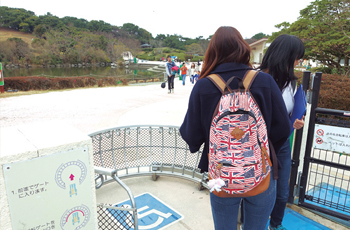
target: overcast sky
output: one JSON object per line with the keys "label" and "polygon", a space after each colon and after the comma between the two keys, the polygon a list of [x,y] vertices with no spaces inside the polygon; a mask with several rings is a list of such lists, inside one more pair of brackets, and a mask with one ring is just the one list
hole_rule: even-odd
{"label": "overcast sky", "polygon": [[57,1],[45,0],[0,0],[0,5],[16,8],[23,8],[34,12],[37,16],[46,14],[48,12],[61,18],[67,16],[86,19],[87,20],[102,20],[113,25],[121,26],[125,23],[132,23],[151,32],[154,38],[157,34],[176,34],[191,38],[195,38],[199,36],[206,38],[211,35],[221,26],[232,26],[239,30],[244,38],[250,38],[260,32],[267,34],[278,31],[274,26],[282,22],[286,21],[291,23],[297,20],[300,11],[310,4],[314,0],[253,0],[247,1],[237,0],[195,1],[189,0],[181,1],[151,0],[147,1],[135,0],[102,0],[98,1],[78,0],[63,0]]}

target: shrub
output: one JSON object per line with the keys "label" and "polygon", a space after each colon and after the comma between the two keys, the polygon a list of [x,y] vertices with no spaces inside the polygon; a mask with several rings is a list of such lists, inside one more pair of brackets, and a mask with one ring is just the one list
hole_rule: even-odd
{"label": "shrub", "polygon": [[117,78],[113,77],[106,77],[98,79],[98,80],[93,77],[69,77],[55,78],[39,77],[33,76],[35,77],[6,77],[5,80],[4,90],[15,89],[22,91],[37,90],[52,90],[72,88],[87,87],[92,87],[96,85],[96,84],[100,87],[105,86],[124,85],[128,84],[126,79]]}
{"label": "shrub", "polygon": [[23,91],[36,90],[40,90],[47,89],[51,87],[51,83],[49,78],[43,77],[8,77],[6,78],[5,79],[4,90],[13,89],[21,90]]}
{"label": "shrub", "polygon": [[149,52],[153,51],[153,48],[143,48],[142,51]]}
{"label": "shrub", "polygon": [[[343,75],[331,74],[327,74],[323,73],[322,76],[320,90],[319,98],[318,107],[325,108],[341,110],[350,111],[350,91],[347,89],[350,89],[350,77]],[[295,73],[298,78],[299,85],[302,81],[303,72],[297,72]]]}
{"label": "shrub", "polygon": [[148,57],[148,53],[144,53],[142,54],[137,56],[138,59],[148,60],[149,56]]}
{"label": "shrub", "polygon": [[311,72],[322,72],[324,74],[331,74],[332,70],[331,68],[327,67],[313,67],[312,69],[311,67]]}
{"label": "shrub", "polygon": [[99,78],[97,81],[98,88],[99,87],[110,86],[123,85],[128,85],[128,83],[126,79],[122,79],[114,77],[102,77],[104,78]]}
{"label": "shrub", "polygon": [[203,61],[204,60],[204,56],[197,56],[193,57],[194,58],[190,60],[193,62],[197,62],[198,60]]}

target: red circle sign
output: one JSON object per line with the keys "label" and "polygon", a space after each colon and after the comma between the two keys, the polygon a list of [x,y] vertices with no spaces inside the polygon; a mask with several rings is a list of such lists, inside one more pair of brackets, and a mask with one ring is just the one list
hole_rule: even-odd
{"label": "red circle sign", "polygon": [[322,129],[318,129],[317,132],[318,137],[319,136],[323,136],[324,135],[324,131]]}
{"label": "red circle sign", "polygon": [[322,144],[323,142],[322,138],[316,138],[316,143],[318,144]]}

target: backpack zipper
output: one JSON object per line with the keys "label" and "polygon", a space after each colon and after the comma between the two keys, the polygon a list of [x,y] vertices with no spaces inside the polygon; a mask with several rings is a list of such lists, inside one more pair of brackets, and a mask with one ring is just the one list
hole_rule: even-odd
{"label": "backpack zipper", "polygon": [[[224,117],[228,115],[235,114],[247,114],[253,118],[256,124],[257,124],[257,121],[255,116],[251,111],[247,111],[240,109],[238,109],[238,110],[234,112],[228,111],[225,112],[219,116],[216,122],[216,124]],[[257,141],[259,145],[260,147],[261,145],[261,143],[259,139],[259,134],[257,131]]]}
{"label": "backpack zipper", "polygon": [[252,117],[253,117],[253,118],[257,124],[257,121],[255,116],[251,111],[247,111],[239,109],[240,110],[234,111],[236,112],[227,111],[220,115],[217,120],[216,123],[217,123],[224,117],[228,115],[235,114],[247,114]]}
{"label": "backpack zipper", "polygon": [[[265,147],[261,147],[259,144],[261,151],[262,162],[263,168],[263,173],[266,174],[266,160],[267,158],[270,168],[272,165],[272,163],[269,157],[268,156],[267,151]],[[231,164],[227,163],[218,163],[217,169],[221,170],[222,165],[223,166],[228,167],[236,167]]]}

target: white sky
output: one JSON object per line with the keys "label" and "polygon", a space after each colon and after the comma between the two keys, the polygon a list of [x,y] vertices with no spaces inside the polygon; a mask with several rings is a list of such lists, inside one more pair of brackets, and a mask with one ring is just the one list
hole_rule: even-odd
{"label": "white sky", "polygon": [[291,23],[297,20],[300,11],[310,4],[313,0],[236,0],[223,0],[209,1],[189,0],[185,1],[153,0],[146,1],[136,0],[102,0],[98,1],[80,0],[62,0],[58,1],[46,0],[0,0],[0,6],[6,6],[16,8],[23,8],[34,12],[37,16],[46,14],[48,12],[61,18],[65,16],[69,16],[91,20],[102,20],[112,25],[121,26],[125,23],[132,23],[151,32],[154,38],[157,34],[176,34],[191,38],[195,38],[199,36],[206,38],[210,35],[214,34],[218,27],[223,26],[232,26],[239,30],[244,38],[250,38],[260,32],[267,34],[278,31],[274,26],[282,22],[286,21]]}

